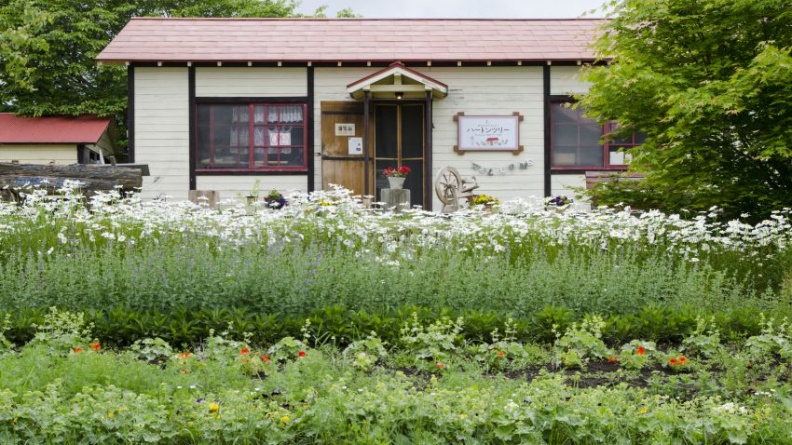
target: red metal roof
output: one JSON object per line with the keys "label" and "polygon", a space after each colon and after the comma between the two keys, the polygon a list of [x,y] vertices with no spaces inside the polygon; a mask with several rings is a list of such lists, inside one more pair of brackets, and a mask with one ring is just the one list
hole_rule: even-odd
{"label": "red metal roof", "polygon": [[110,117],[99,118],[94,116],[64,117],[59,116],[45,117],[22,117],[9,113],[0,113],[0,144],[27,144],[31,143],[52,144],[96,144],[110,125]]}
{"label": "red metal roof", "polygon": [[133,18],[108,46],[96,57],[99,61],[109,63],[140,62],[359,62],[474,61],[561,61],[594,60],[596,56],[590,46],[603,19],[289,19],[145,18]]}

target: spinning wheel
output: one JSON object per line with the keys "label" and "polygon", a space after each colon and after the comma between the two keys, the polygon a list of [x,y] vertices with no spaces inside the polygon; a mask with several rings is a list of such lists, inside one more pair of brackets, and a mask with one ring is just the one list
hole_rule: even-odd
{"label": "spinning wheel", "polygon": [[452,167],[444,167],[438,174],[435,180],[435,191],[440,201],[444,204],[441,212],[448,213],[459,210],[459,199],[466,199],[473,196],[472,191],[479,187],[474,176],[463,180],[456,169]]}
{"label": "spinning wheel", "polygon": [[435,191],[439,199],[443,204],[442,213],[449,213],[459,209],[458,201],[462,185],[462,181],[461,177],[456,169],[452,167],[445,167],[439,171],[435,181]]}

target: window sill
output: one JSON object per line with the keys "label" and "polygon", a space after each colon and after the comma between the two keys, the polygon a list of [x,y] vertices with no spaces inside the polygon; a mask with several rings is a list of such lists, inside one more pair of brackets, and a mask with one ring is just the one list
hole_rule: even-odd
{"label": "window sill", "polygon": [[586,167],[579,166],[571,167],[551,167],[551,173],[558,174],[583,174],[590,171],[615,172],[626,172],[629,166],[625,165],[623,166],[618,166],[600,167],[596,166]]}
{"label": "window sill", "polygon": [[308,169],[304,167],[299,168],[283,169],[263,169],[259,170],[237,169],[206,169],[196,170],[195,173],[198,176],[216,176],[227,175],[232,176],[259,175],[263,176],[272,175],[308,175]]}

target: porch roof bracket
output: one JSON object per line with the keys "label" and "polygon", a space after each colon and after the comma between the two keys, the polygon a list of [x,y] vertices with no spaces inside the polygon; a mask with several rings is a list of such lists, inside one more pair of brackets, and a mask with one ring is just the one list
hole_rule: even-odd
{"label": "porch roof bracket", "polygon": [[370,92],[372,97],[379,96],[388,97],[398,92],[423,98],[426,91],[430,91],[433,97],[442,98],[448,95],[448,86],[428,76],[408,68],[400,62],[395,62],[386,68],[374,73],[348,85],[347,90],[350,96],[358,100],[362,99],[366,91]]}

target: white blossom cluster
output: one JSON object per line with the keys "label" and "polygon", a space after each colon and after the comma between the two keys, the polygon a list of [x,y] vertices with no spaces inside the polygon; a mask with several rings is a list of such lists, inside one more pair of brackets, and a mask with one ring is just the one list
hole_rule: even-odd
{"label": "white blossom cluster", "polygon": [[122,243],[133,247],[136,243],[192,238],[214,243],[221,249],[250,244],[274,246],[303,242],[307,238],[335,243],[363,254],[375,249],[388,262],[408,260],[422,249],[433,248],[493,255],[534,245],[584,247],[600,251],[617,251],[621,249],[653,249],[694,263],[714,252],[735,252],[758,263],[787,248],[791,236],[789,208],[774,212],[772,218],[755,225],[737,221],[718,221],[716,208],[708,214],[687,219],[654,211],[638,213],[625,209],[602,208],[587,212],[555,212],[524,202],[503,203],[511,212],[464,211],[446,215],[414,209],[398,214],[367,208],[345,188],[309,193],[292,193],[286,197],[289,204],[280,210],[269,209],[263,204],[250,206],[236,200],[222,201],[217,209],[187,201],[143,200],[137,195],[122,198],[118,193],[99,193],[85,203],[77,193],[67,189],[62,197],[53,200],[41,190],[31,189],[22,204],[0,203],[0,242],[7,236],[51,227],[57,247],[78,243]]}

